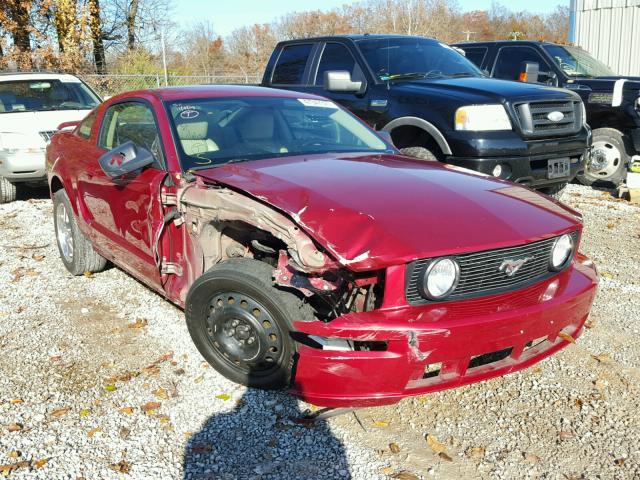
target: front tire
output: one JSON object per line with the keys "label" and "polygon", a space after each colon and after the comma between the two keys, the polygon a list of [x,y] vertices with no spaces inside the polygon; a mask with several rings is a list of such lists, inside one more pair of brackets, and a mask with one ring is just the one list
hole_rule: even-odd
{"label": "front tire", "polygon": [[0,176],[0,204],[9,203],[15,201],[17,193],[16,185],[11,182],[4,177]]}
{"label": "front tire", "polygon": [[404,155],[424,160],[429,161],[438,161],[438,159],[434,153],[428,149],[423,147],[408,147],[399,150]]}
{"label": "front tire", "polygon": [[106,259],[95,252],[91,243],[87,240],[79,229],[68,197],[64,190],[58,190],[54,195],[53,199],[54,217],[54,226],[58,248],[62,262],[70,273],[74,275],[81,275],[87,272],[95,273],[104,270],[106,263]]}
{"label": "front tire", "polygon": [[627,146],[627,142],[623,134],[618,130],[611,128],[600,128],[593,131],[593,141],[591,153],[585,168],[584,174],[579,174],[576,178],[581,184],[589,186],[599,183],[609,183],[616,187],[622,183],[627,177],[627,166],[630,160]]}

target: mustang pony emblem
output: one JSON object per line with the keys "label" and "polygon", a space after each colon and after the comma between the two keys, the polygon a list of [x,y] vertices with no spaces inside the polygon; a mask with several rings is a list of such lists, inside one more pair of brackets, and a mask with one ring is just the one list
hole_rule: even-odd
{"label": "mustang pony emblem", "polygon": [[498,269],[500,272],[504,272],[507,277],[512,277],[523,265],[529,261],[534,259],[534,257],[525,257],[517,259],[507,259],[503,260]]}

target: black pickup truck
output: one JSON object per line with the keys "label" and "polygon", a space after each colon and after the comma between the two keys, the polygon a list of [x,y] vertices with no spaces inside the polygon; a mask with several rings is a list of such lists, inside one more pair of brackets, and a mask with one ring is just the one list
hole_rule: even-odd
{"label": "black pickup truck", "polygon": [[584,168],[584,157],[590,143],[591,133],[584,120],[584,106],[578,94],[564,89],[490,79],[476,66],[453,48],[434,39],[393,35],[369,35],[365,34],[291,40],[279,43],[271,54],[261,85],[319,94],[340,103],[376,129],[389,133],[396,147],[405,154],[452,164],[531,186],[549,194],[556,194]]}
{"label": "black pickup truck", "polygon": [[617,185],[625,180],[628,166],[632,161],[640,162],[640,77],[627,77],[618,75],[601,62],[579,47],[536,41],[498,41],[466,43],[455,45],[464,51],[468,59],[495,78],[563,87],[578,92],[586,106],[587,122],[593,130],[593,148],[586,164],[584,175],[577,176],[580,182],[589,185],[599,181]]}

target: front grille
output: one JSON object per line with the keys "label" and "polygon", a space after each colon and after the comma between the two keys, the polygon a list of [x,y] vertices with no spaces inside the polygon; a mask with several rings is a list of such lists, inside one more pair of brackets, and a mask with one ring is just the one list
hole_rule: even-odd
{"label": "front grille", "polygon": [[45,142],[49,142],[54,134],[57,133],[57,130],[51,130],[47,131],[40,131],[39,133]]}
{"label": "front grille", "polygon": [[[447,301],[484,295],[513,290],[531,284],[555,273],[549,269],[549,260],[552,247],[556,237],[515,247],[510,247],[452,256],[458,263],[460,268],[460,278],[457,286],[453,293],[446,298]],[[407,274],[406,299],[411,304],[427,303],[431,301],[421,295],[419,285],[422,281],[425,271],[432,259],[419,259],[408,265]],[[520,259],[525,257],[530,258],[514,275],[510,277],[500,270],[500,266],[505,259]],[[576,246],[578,238],[578,231],[570,233]]]}
{"label": "front grille", "polygon": [[[521,128],[525,135],[532,136],[559,135],[570,133],[574,133],[580,130],[582,123],[582,110],[579,101],[541,101],[517,104],[515,107],[517,113]],[[551,112],[561,112],[564,116],[561,120],[555,121],[549,119],[548,117]]]}

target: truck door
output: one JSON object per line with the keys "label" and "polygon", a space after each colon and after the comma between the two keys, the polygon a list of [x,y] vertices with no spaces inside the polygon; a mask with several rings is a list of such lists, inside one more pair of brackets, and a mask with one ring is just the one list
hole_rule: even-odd
{"label": "truck door", "polygon": [[500,48],[491,74],[494,78],[507,80],[520,81],[520,77],[523,71],[522,67],[525,62],[538,63],[539,67],[539,83],[547,84],[554,77],[557,83],[557,78],[553,72],[553,69],[542,55],[534,48],[530,46],[506,46]]}

